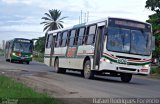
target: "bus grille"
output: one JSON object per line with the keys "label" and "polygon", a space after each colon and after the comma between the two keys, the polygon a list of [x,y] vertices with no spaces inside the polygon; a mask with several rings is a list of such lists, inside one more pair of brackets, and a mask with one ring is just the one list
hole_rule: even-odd
{"label": "bus grille", "polygon": [[136,69],[129,68],[119,67],[120,70],[132,71],[136,71]]}

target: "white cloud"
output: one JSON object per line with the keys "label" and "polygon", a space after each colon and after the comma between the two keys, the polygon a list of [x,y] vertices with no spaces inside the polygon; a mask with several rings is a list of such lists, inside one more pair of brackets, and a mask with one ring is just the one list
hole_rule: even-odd
{"label": "white cloud", "polygon": [[17,3],[17,0],[2,0],[2,2],[9,3],[9,4],[13,3]]}
{"label": "white cloud", "polygon": [[[14,0],[1,0],[0,2],[7,3],[5,9],[1,11],[6,11],[3,13],[9,14],[6,16],[11,16],[8,21],[7,19],[5,23],[9,23],[9,25],[4,26],[1,24],[5,24],[3,20],[0,20],[1,29],[0,30],[6,31],[10,31],[10,33],[12,33],[11,31],[18,32],[18,31],[27,33],[28,32],[34,32],[42,32],[43,30],[43,25],[38,24],[43,21],[41,18],[45,14],[43,13],[48,12],[49,9],[58,9],[62,11],[62,16],[68,16],[68,18],[64,19],[64,26],[67,27],[72,26],[79,23],[79,21],[80,11],[83,10],[83,18],[85,12],[89,11],[89,21],[98,19],[110,16],[117,17],[128,18],[142,21],[146,21],[147,18],[148,20],[148,15],[152,14],[154,12],[148,11],[150,10],[145,9],[145,4],[146,0],[64,0]],[[22,4],[27,7],[21,8]],[[10,18],[14,16],[19,19]],[[15,5],[10,5],[10,4],[14,4]],[[3,17],[3,15],[0,16],[1,17]]]}
{"label": "white cloud", "polygon": [[35,25],[26,25],[22,24],[24,25],[15,25],[5,26],[1,26],[1,30],[0,31],[2,32],[6,31],[10,31],[11,33],[11,31],[16,32],[16,31],[27,32],[35,32],[39,33],[37,32],[42,33],[43,31],[43,26]]}
{"label": "white cloud", "polygon": [[4,2],[9,4],[22,3],[26,4],[30,4],[34,1],[32,0],[1,0]]}

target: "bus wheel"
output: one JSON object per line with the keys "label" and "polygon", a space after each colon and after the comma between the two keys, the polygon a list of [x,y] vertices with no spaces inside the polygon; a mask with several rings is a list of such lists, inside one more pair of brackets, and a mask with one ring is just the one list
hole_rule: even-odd
{"label": "bus wheel", "polygon": [[29,64],[27,65],[29,65],[30,62],[29,61],[25,63]]}
{"label": "bus wheel", "polygon": [[81,71],[80,72],[82,77],[84,77],[84,70],[83,70]]}
{"label": "bus wheel", "polygon": [[12,59],[10,59],[10,62],[13,63],[15,61]]}
{"label": "bus wheel", "polygon": [[91,64],[89,60],[87,60],[84,65],[84,70],[83,68],[84,72],[84,78],[89,79],[95,78],[94,77],[94,73],[91,69]]}
{"label": "bus wheel", "polygon": [[54,64],[54,68],[56,73],[65,73],[66,71],[66,69],[60,68],[59,67],[59,61],[60,60],[56,59]]}
{"label": "bus wheel", "polygon": [[129,83],[130,82],[132,78],[132,74],[126,73],[122,73],[121,76],[121,81],[127,83]]}

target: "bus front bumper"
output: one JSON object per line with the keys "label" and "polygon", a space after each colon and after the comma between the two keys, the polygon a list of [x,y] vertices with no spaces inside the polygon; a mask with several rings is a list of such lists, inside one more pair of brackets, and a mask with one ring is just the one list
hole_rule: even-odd
{"label": "bus front bumper", "polygon": [[32,57],[23,57],[11,56],[12,61],[13,60],[20,61],[32,61]]}
{"label": "bus front bumper", "polygon": [[119,73],[128,73],[140,75],[149,75],[150,73],[150,66],[148,65],[139,66],[133,65],[120,64],[114,63],[101,62],[100,64],[99,71],[113,71]]}

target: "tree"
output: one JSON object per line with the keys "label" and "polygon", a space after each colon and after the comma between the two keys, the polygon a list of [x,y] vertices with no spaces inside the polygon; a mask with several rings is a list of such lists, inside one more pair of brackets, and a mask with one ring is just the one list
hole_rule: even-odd
{"label": "tree", "polygon": [[62,17],[61,19],[60,15],[61,17],[61,11],[56,9],[51,9],[53,10],[49,10],[49,13],[45,13],[45,17],[42,17],[43,20],[44,18],[44,22],[40,23],[43,24],[44,24],[44,29],[42,30],[47,32],[49,31],[54,30],[61,28],[63,28],[63,25],[61,25],[65,22],[61,21],[67,17]]}
{"label": "tree", "polygon": [[160,12],[160,0],[147,0],[146,2],[146,6],[145,7],[152,10],[153,11],[157,12],[156,13]]}
{"label": "tree", "polygon": [[40,38],[36,41],[35,46],[35,51],[42,53],[44,53],[45,47],[45,37],[38,37]]}
{"label": "tree", "polygon": [[61,17],[61,13],[62,13],[61,11],[56,9],[49,10],[49,13],[47,13],[43,14],[46,16],[41,18],[42,19],[45,21],[39,24],[44,24],[44,28],[43,31],[47,31],[46,32],[44,37],[41,37],[36,41],[35,46],[35,50],[39,52],[44,53],[45,47],[45,42],[47,34],[48,31],[55,30],[61,28],[63,28],[63,22],[64,24],[63,19],[67,18],[65,17]]}
{"label": "tree", "polygon": [[153,50],[153,57],[158,57],[160,54],[160,0],[147,0],[146,2],[146,6],[145,7],[155,12],[155,13],[149,16],[149,20],[146,21],[152,24],[153,32],[154,35],[156,40],[155,45],[156,43],[156,48],[154,52]]}

